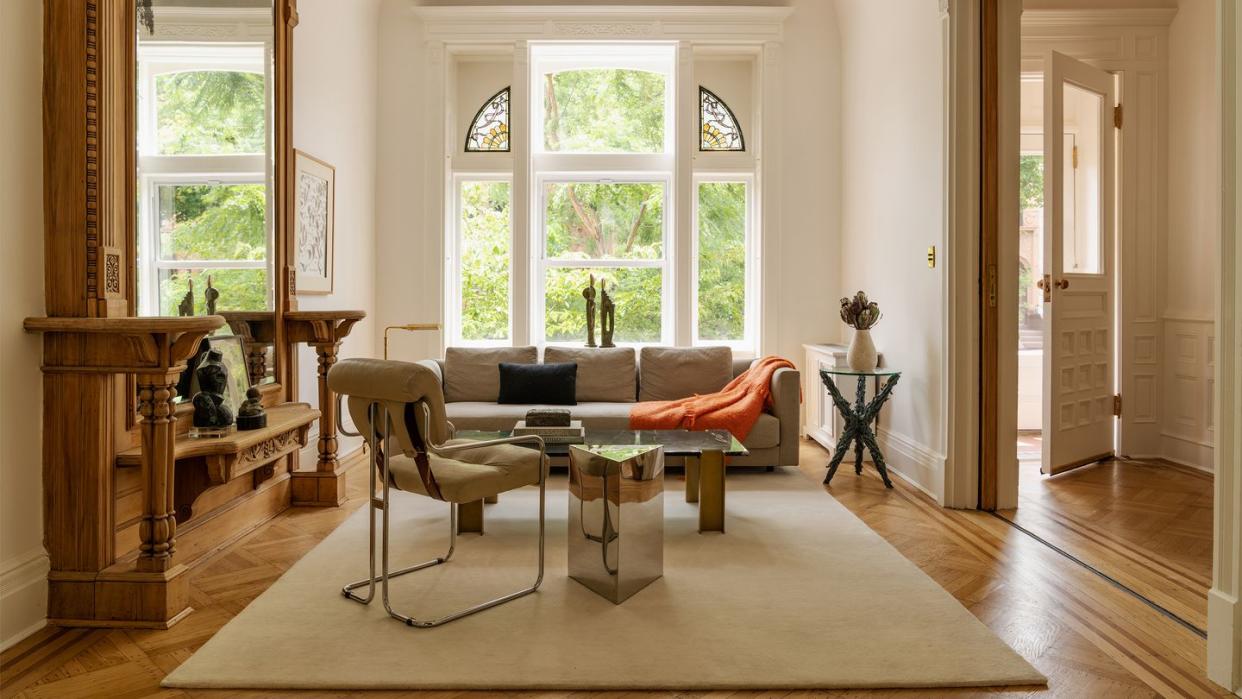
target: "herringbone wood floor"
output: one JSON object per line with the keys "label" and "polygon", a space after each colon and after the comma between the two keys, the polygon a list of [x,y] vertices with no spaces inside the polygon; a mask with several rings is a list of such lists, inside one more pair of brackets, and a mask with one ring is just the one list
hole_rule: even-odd
{"label": "herringbone wood floor", "polygon": [[[1204,641],[1133,598],[988,514],[945,510],[899,479],[888,492],[869,469],[861,478],[847,471],[839,474],[829,492],[957,598],[978,617],[1049,677],[1049,687],[996,690],[837,692],[715,693],[710,696],[910,696],[998,694],[1005,696],[1053,695],[1090,697],[1181,696],[1226,696],[1203,677]],[[47,628],[0,656],[0,697],[272,696],[276,694],[160,690],[159,679],[182,661],[364,501],[355,476],[351,500],[341,509],[291,509],[192,572],[194,614],[167,632]],[[821,478],[827,454],[808,441],[802,449],[803,470],[812,478]],[[832,532],[806,531],[806,536],[831,540]],[[330,692],[298,696],[341,697],[349,693]],[[280,662],[281,648],[272,648],[272,662]],[[434,696],[457,697],[458,692],[435,692]]]}

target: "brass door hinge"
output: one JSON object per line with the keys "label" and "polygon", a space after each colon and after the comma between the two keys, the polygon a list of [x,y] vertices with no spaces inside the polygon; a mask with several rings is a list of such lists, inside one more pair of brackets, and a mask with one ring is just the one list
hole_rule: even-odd
{"label": "brass door hinge", "polygon": [[1075,145],[1072,149],[1072,168],[1076,170],[1079,166],[1079,148]]}
{"label": "brass door hinge", "polygon": [[1115,394],[1113,400],[1113,413],[1115,417],[1120,417],[1122,413],[1122,398],[1120,394]]}
{"label": "brass door hinge", "polygon": [[1114,126],[1118,129],[1122,128],[1123,120],[1123,109],[1121,104],[1117,104],[1114,108]]}
{"label": "brass door hinge", "polygon": [[988,264],[987,274],[988,278],[987,283],[988,306],[994,308],[998,306],[998,274],[996,265]]}

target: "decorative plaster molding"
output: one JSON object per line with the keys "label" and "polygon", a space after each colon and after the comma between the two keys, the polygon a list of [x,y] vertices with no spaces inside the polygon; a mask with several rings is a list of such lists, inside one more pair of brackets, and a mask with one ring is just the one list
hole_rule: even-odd
{"label": "decorative plaster molding", "polygon": [[449,43],[473,42],[481,43],[588,38],[599,40],[682,40],[708,42],[756,43],[783,39],[783,21],[793,12],[791,7],[688,6],[666,7],[616,5],[583,7],[563,6],[494,6],[410,7],[424,23],[424,38]]}

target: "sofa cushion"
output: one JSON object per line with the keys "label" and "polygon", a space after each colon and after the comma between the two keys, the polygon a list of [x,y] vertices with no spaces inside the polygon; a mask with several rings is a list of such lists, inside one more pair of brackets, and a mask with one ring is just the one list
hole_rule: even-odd
{"label": "sofa cushion", "polygon": [[[494,402],[471,402],[446,403],[447,419],[459,430],[474,430],[505,431],[512,430],[517,421],[524,419],[528,410],[540,408],[565,407],[539,404],[498,404]],[[614,402],[593,402],[569,407],[572,419],[581,421],[587,429],[627,429],[629,424],[629,413],[632,403]]]}
{"label": "sofa cushion", "polygon": [[645,347],[641,349],[639,367],[640,379],[639,399],[643,401],[660,400],[674,400],[698,394],[706,394],[719,391],[733,378],[732,367],[732,350],[726,347],[679,348],[659,347]]}
{"label": "sofa cushion", "polygon": [[771,448],[780,445],[780,420],[768,412],[762,412],[743,444],[750,450]]}
{"label": "sofa cushion", "polygon": [[520,347],[499,347],[477,348],[451,347],[446,349],[444,364],[444,392],[446,401],[497,401],[499,394],[499,366],[500,362],[534,364],[538,362],[538,352],[535,346]]}
{"label": "sofa cushion", "polygon": [[507,404],[545,403],[563,405],[575,405],[575,388],[577,368],[576,363],[525,364],[503,362],[499,364],[500,384],[498,403]]}
{"label": "sofa cushion", "polygon": [[634,402],[636,392],[636,359],[634,349],[625,347],[611,348],[573,348],[548,346],[544,351],[544,363],[564,363],[571,362],[577,364],[576,398],[578,402],[596,401],[611,402]]}

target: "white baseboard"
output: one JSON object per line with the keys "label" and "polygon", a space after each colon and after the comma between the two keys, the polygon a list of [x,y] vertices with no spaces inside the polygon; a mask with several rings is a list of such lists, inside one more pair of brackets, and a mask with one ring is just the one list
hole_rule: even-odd
{"label": "white baseboard", "polygon": [[881,427],[877,431],[877,439],[887,462],[889,471],[897,475],[939,503],[943,504],[943,486],[946,456],[907,436]]}
{"label": "white baseboard", "polygon": [[1215,456],[1213,444],[1196,439],[1184,437],[1164,431],[1161,435],[1161,457],[1173,462],[1207,472],[1213,472]]}
{"label": "white baseboard", "polygon": [[47,575],[50,567],[48,555],[41,547],[0,563],[0,651],[6,650],[46,625],[47,593]]}

